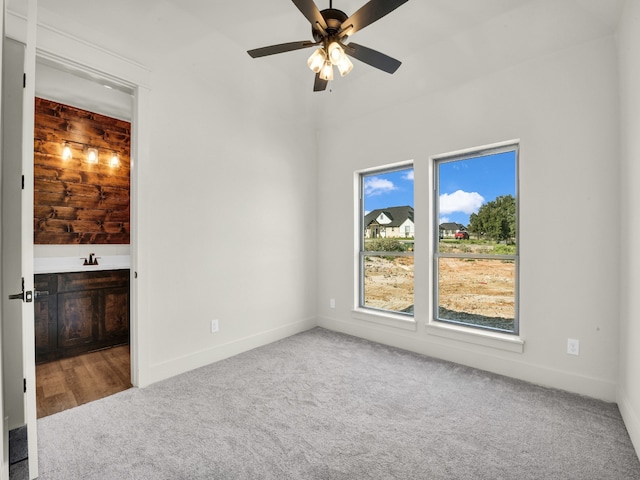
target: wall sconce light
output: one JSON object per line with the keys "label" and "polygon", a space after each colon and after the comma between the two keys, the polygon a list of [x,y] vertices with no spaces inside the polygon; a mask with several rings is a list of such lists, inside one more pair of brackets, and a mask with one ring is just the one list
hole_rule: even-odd
{"label": "wall sconce light", "polygon": [[99,158],[99,153],[97,148],[89,147],[87,147],[85,153],[87,163],[92,164],[98,164]]}
{"label": "wall sconce light", "polygon": [[62,159],[66,161],[71,159],[72,157],[72,153],[71,148],[67,142],[63,142],[62,145]]}
{"label": "wall sconce light", "polygon": [[[88,164],[93,165],[97,165],[100,163],[99,152],[99,148],[77,142],[65,140],[61,145],[62,152],[61,153],[61,158],[65,161],[69,160],[73,158],[73,151],[71,145],[76,143],[79,149],[81,147],[84,155],[84,161]],[[119,152],[110,149],[103,152],[104,156],[109,155],[108,165],[113,168],[119,168],[121,162]]]}

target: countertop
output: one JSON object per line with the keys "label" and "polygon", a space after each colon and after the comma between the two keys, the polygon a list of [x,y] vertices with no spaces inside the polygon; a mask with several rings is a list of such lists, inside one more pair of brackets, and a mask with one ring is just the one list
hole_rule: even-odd
{"label": "countertop", "polygon": [[75,272],[107,270],[124,269],[130,268],[130,255],[113,255],[111,256],[97,256],[98,265],[84,265],[85,257],[38,257],[34,258],[34,274]]}

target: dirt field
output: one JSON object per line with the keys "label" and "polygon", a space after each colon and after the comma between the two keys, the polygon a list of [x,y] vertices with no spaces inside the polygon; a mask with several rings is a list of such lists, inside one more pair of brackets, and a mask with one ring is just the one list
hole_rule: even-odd
{"label": "dirt field", "polygon": [[502,322],[511,323],[515,316],[514,288],[515,284],[515,267],[513,263],[500,260],[480,259],[473,260],[445,258],[440,260],[439,275],[440,311],[441,318],[464,321],[474,317],[483,317],[482,322],[500,328],[505,328]]}
{"label": "dirt field", "polygon": [[[496,327],[510,329],[515,315],[514,297],[515,281],[515,267],[512,262],[489,259],[473,259],[444,258],[440,260],[439,289],[441,318],[462,321],[470,321]],[[396,311],[412,311],[414,302],[413,279],[413,258],[409,257],[386,258],[380,257],[368,257],[365,263],[365,288],[366,306]]]}
{"label": "dirt field", "polygon": [[395,311],[406,311],[413,308],[414,300],[414,278],[413,257],[396,257],[392,259],[386,259],[382,257],[367,257],[365,261],[365,305],[369,307]]}

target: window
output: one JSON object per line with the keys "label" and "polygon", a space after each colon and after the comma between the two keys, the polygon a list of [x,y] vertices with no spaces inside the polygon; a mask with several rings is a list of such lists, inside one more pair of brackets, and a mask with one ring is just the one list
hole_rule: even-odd
{"label": "window", "polygon": [[413,164],[405,164],[359,174],[360,203],[359,210],[359,307],[413,316],[414,296],[414,195]]}
{"label": "window", "polygon": [[514,334],[518,334],[519,329],[517,313],[518,255],[517,227],[518,223],[517,180],[518,143],[508,143],[499,146],[462,153],[438,156],[434,159],[435,185],[436,185],[434,238],[434,320],[438,321]]}

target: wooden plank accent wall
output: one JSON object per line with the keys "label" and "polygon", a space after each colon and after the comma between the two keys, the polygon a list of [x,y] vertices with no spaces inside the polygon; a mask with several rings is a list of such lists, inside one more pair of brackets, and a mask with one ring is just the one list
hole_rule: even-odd
{"label": "wooden plank accent wall", "polygon": [[[34,156],[34,244],[130,244],[130,123],[41,98],[36,98],[35,109]],[[99,149],[99,164],[90,164],[85,161],[85,145]],[[62,158],[63,144],[66,140],[74,157],[68,160]],[[109,166],[114,151],[119,154],[119,167]]]}

